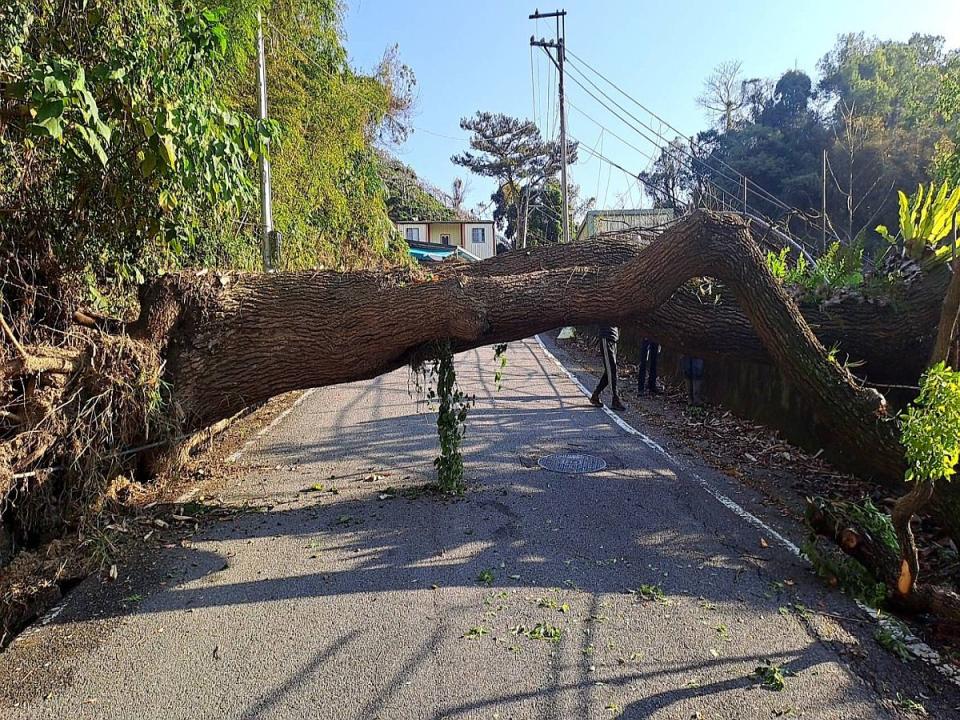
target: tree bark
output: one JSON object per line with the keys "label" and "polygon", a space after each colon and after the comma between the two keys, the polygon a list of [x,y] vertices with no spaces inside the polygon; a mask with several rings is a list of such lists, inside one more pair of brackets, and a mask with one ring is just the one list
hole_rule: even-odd
{"label": "tree bark", "polygon": [[958,323],[960,323],[960,262],[955,262],[952,271],[952,278],[944,298],[935,342],[931,355],[930,364],[933,365],[940,362],[945,362],[956,369],[956,360],[951,357],[951,350],[957,339]]}
{"label": "tree bark", "polygon": [[[820,409],[835,446],[859,463],[863,475],[902,491],[905,465],[896,430],[880,393],[860,387],[850,373],[831,359],[810,325],[829,343],[839,339],[846,354],[878,363],[892,351],[883,338],[906,335],[904,346],[919,346],[927,358],[946,282],[931,277],[921,296],[895,306],[865,304],[805,309],[807,320],[781,285],[771,275],[746,221],[731,215],[697,212],[674,225],[646,248],[636,241],[614,238],[514,252],[479,263],[441,267],[433,271],[361,272],[302,272],[259,274],[197,272],[167,275],[142,288],[140,318],[126,328],[134,338],[155,347],[162,355],[180,432],[193,432],[284,392],[375,377],[430,353],[432,343],[449,338],[456,351],[519,339],[564,325],[637,322],[650,336],[694,354],[731,353],[745,357],[761,357],[779,366],[793,386]],[[684,286],[693,278],[709,276],[721,282],[725,299],[718,305],[703,303]],[[960,513],[953,513],[952,533],[960,539]],[[863,330],[880,324],[884,332],[874,336]],[[53,359],[64,371],[71,360]]]}
{"label": "tree bark", "polygon": [[[824,303],[799,305],[801,315],[825,347],[839,348],[839,357],[857,361],[856,375],[876,384],[913,385],[928,363],[951,274],[945,266],[922,275],[905,288],[897,288],[893,297],[867,297],[853,293]],[[676,351],[701,357],[735,356],[740,359],[769,364],[775,364],[745,313],[724,286],[719,284],[713,297],[703,298],[690,285],[680,288],[656,310],[628,319],[643,334]],[[543,270],[590,266],[604,268],[622,265],[636,258],[651,241],[618,233],[598,240],[537,248],[535,252],[514,251],[477,264],[443,266],[436,271],[439,278],[454,275],[486,276],[520,274],[536,269]]]}
{"label": "tree bark", "polygon": [[143,312],[134,329],[145,338],[165,338],[167,371],[185,430],[197,429],[282,392],[373,377],[409,362],[435,340],[451,339],[457,351],[522,338],[563,325],[630,321],[638,317],[658,330],[655,317],[669,317],[664,309],[688,280],[706,275],[720,280],[734,297],[765,352],[799,390],[820,407],[838,445],[861,461],[867,474],[883,478],[902,477],[903,455],[881,394],[860,388],[848,372],[831,359],[781,285],[771,276],[745,222],[733,216],[697,212],[670,229],[648,247],[633,253],[627,244],[615,245],[615,252],[630,258],[610,266],[606,244],[588,243],[532,251],[437,274],[423,281],[408,273],[290,273],[208,276],[173,275],[159,281],[145,294]]}

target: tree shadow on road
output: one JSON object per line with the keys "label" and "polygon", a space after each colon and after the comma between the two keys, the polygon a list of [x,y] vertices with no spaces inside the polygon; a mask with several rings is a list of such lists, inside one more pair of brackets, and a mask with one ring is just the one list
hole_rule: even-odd
{"label": "tree shadow on road", "polygon": [[[556,371],[535,354],[534,370],[514,369],[509,397],[498,397],[480,361],[464,382],[487,399],[472,412],[466,446],[470,490],[462,499],[446,500],[416,493],[436,447],[434,419],[399,402],[381,402],[405,392],[403,376],[395,374],[365,384],[343,402],[300,409],[295,422],[322,428],[306,443],[301,430],[279,428],[251,458],[256,464],[237,496],[268,498],[273,506],[269,512],[247,513],[205,526],[187,546],[165,549],[160,562],[170,576],[168,586],[152,586],[137,603],[72,603],[52,623],[78,625],[93,617],[188,618],[195,612],[231,628],[248,622],[244,608],[257,608],[257,620],[316,634],[319,650],[291,661],[286,678],[248,707],[242,717],[265,717],[361,645],[380,642],[369,620],[386,618],[379,606],[391,607],[394,631],[402,634],[372,676],[364,701],[337,716],[367,718],[410,694],[410,685],[425,676],[464,677],[463,696],[437,682],[422,691],[440,706],[435,717],[473,716],[533,702],[523,714],[540,717],[609,717],[615,705],[625,718],[648,717],[659,709],[713,707],[729,718],[724,697],[742,699],[754,666],[766,659],[789,664],[802,679],[788,696],[813,695],[817,681],[807,677],[812,667],[828,668],[834,685],[821,696],[836,707],[864,700],[836,663],[836,654],[817,641],[791,607],[824,603],[824,592],[793,557],[778,551],[694,484],[679,478],[663,458],[621,433],[568,387],[555,382]],[[592,475],[562,475],[538,468],[537,457],[566,449],[602,455],[609,468]],[[565,633],[555,649],[529,642],[519,660],[508,651],[510,643],[524,643],[510,628],[523,623],[528,627],[547,614]],[[473,644],[461,637],[472,625],[488,624],[492,637]],[[570,604],[570,614],[540,607],[546,597]],[[350,413],[376,396],[376,411],[358,419]],[[335,485],[339,494],[304,493],[312,484]],[[644,644],[645,660],[630,661],[630,642]],[[469,695],[471,674],[485,689],[478,698]],[[644,598],[642,588],[661,590],[663,598]],[[490,616],[490,598],[507,608]],[[548,381],[527,384],[533,374]],[[322,618],[330,625],[307,625]]]}

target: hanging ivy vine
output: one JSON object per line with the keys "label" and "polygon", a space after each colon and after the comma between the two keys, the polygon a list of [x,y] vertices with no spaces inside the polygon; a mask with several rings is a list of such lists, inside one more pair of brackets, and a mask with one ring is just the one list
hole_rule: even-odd
{"label": "hanging ivy vine", "polygon": [[495,374],[495,382],[496,390],[499,391],[502,387],[503,371],[505,370],[507,363],[507,359],[506,352],[508,347],[508,343],[502,343],[494,346],[495,361],[496,365]]}
{"label": "hanging ivy vine", "polygon": [[460,495],[465,491],[464,468],[461,446],[465,433],[468,410],[475,403],[475,396],[467,395],[458,387],[451,343],[445,340],[433,344],[428,353],[429,361],[421,360],[411,363],[416,389],[420,395],[427,386],[426,398],[431,403],[436,402],[438,407],[437,423],[440,451],[434,462],[437,472],[436,488],[441,494]]}
{"label": "hanging ivy vine", "polygon": [[[461,445],[466,431],[466,421],[469,408],[475,404],[476,396],[464,393],[458,386],[452,347],[449,339],[432,343],[421,356],[409,363],[416,397],[425,397],[430,404],[436,403],[438,408],[437,425],[440,447],[440,451],[434,462],[437,472],[436,488],[439,493],[450,495],[460,495],[465,492],[464,467]],[[496,390],[500,391],[504,369],[507,363],[506,353],[508,345],[504,343],[494,346]]]}
{"label": "hanging ivy vine", "polygon": [[436,370],[437,384],[435,396],[439,404],[437,423],[440,446],[440,452],[434,463],[437,470],[437,484],[440,491],[447,494],[462,494],[466,488],[464,477],[461,444],[466,428],[466,420],[469,408],[475,401],[475,396],[467,395],[461,391],[457,383],[452,349],[449,341],[444,341],[440,346],[440,356],[434,361]]}

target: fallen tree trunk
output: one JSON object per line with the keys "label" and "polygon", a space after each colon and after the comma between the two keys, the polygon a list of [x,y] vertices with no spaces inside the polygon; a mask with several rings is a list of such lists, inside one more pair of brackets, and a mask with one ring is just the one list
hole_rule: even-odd
{"label": "fallen tree trunk", "polygon": [[451,339],[458,350],[523,338],[559,326],[653,317],[690,278],[708,276],[718,279],[733,294],[768,356],[781,367],[797,388],[820,406],[837,442],[861,460],[869,473],[882,477],[902,476],[903,461],[893,425],[887,421],[883,397],[858,387],[848,372],[831,360],[781,285],[770,274],[745,222],[734,217],[698,212],[674,226],[649,247],[612,266],[604,260],[609,248],[598,242],[572,246],[577,264],[554,265],[566,253],[554,248],[445,271],[425,281],[408,274],[291,273],[206,276],[173,275],[160,280],[144,294],[142,316],[133,329],[141,339],[164,342],[168,378],[174,388],[181,425],[188,430],[201,428],[250,404],[287,391],[373,377],[409,362],[437,339]]}
{"label": "fallen tree trunk", "polygon": [[[387,273],[302,272],[266,274],[183,273],[162,277],[142,289],[140,319],[126,328],[136,342],[153,348],[164,363],[164,378],[171,388],[168,409],[179,435],[202,429],[247,407],[288,391],[371,378],[431,353],[435,341],[449,339],[456,351],[524,338],[562,325],[641,321],[654,338],[675,337],[682,348],[706,326],[714,325],[713,338],[728,338],[731,352],[742,353],[748,337],[822,413],[836,446],[857,460],[866,475],[901,489],[904,463],[894,423],[889,421],[883,396],[860,387],[849,373],[830,358],[791,298],[769,272],[745,220],[699,211],[673,226],[646,249],[631,241],[598,241],[512,253],[480,263],[441,268],[431,274],[402,271]],[[700,304],[682,288],[691,279],[705,276],[716,278],[737,302],[724,302],[722,308]],[[852,329],[841,320],[824,316],[817,331]],[[910,332],[927,333],[919,322]],[[741,330],[740,337],[729,334],[734,325]]]}
{"label": "fallen tree trunk", "polygon": [[[838,356],[857,362],[856,374],[874,384],[913,385],[928,363],[951,274],[947,266],[938,266],[914,279],[909,285],[892,287],[892,295],[865,296],[854,292],[820,303],[806,303],[799,306],[800,313],[825,347],[838,347]],[[704,357],[735,356],[739,359],[769,364],[774,362],[752,325],[731,294],[720,284],[712,295],[703,297],[691,286],[680,288],[655,310],[628,319],[643,335],[654,339],[678,352]],[[478,264],[442,266],[437,272],[439,278],[460,274],[491,276],[529,272],[531,268],[546,270],[585,266],[614,267],[634,260],[650,242],[620,234],[597,241],[544,247],[529,251],[515,251]],[[596,252],[596,244],[602,244],[603,253]]]}

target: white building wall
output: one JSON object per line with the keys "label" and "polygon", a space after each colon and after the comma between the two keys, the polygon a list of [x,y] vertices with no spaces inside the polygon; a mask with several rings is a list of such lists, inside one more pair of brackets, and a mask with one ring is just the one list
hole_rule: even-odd
{"label": "white building wall", "polygon": [[[496,242],[493,222],[464,222],[464,249],[482,259],[493,257],[496,253]],[[473,242],[473,228],[481,228],[484,232],[484,242],[481,243]]]}
{"label": "white building wall", "polygon": [[406,238],[407,234],[406,232],[408,228],[416,228],[418,231],[418,236],[415,241],[423,243],[428,242],[428,223],[404,222],[398,222],[396,225],[401,235]]}

